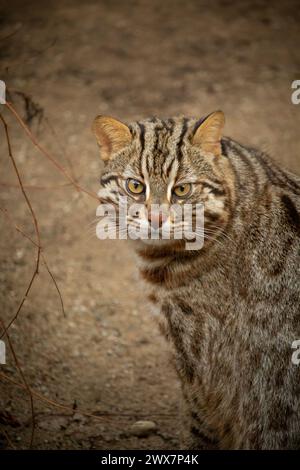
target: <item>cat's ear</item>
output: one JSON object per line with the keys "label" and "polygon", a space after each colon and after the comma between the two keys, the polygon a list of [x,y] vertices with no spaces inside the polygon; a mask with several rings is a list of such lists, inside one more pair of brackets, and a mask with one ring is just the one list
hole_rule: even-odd
{"label": "cat's ear", "polygon": [[92,130],[96,137],[100,150],[101,158],[105,161],[109,160],[113,154],[121,150],[130,144],[132,140],[132,136],[130,131],[128,127],[123,123],[111,117],[99,115],[95,119],[92,126]]}
{"label": "cat's ear", "polygon": [[206,152],[211,153],[215,155],[221,155],[221,140],[224,126],[225,122],[225,117],[223,111],[216,111],[207,116],[204,120],[201,121],[199,125],[196,129],[192,138],[192,144],[198,146]]}

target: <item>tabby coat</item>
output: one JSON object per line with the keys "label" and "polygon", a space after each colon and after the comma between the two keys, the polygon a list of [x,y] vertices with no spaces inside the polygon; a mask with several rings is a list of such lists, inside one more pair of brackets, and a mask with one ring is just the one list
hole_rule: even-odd
{"label": "tabby coat", "polygon": [[[162,120],[155,118],[126,125],[110,117],[98,116],[94,122],[93,129],[100,147],[101,157],[106,163],[101,182],[100,199],[116,205],[120,195],[127,195],[132,203],[138,200],[147,207],[153,203],[171,204],[177,184],[189,184],[193,189],[184,202],[205,204],[204,246],[201,250],[187,251],[182,240],[147,242],[140,240],[132,242],[137,255],[140,272],[149,292],[148,297],[162,332],[172,346],[176,367],[182,386],[182,447],[189,449],[215,448],[226,449],[294,449],[300,447],[300,369],[292,363],[292,342],[300,338],[299,281],[300,255],[300,179],[277,166],[266,154],[243,146],[231,139],[222,136],[224,117],[222,112],[218,111],[201,120],[178,118]],[[146,189],[141,195],[129,194],[125,182],[133,178]],[[136,219],[128,218],[128,224],[139,223]]]}

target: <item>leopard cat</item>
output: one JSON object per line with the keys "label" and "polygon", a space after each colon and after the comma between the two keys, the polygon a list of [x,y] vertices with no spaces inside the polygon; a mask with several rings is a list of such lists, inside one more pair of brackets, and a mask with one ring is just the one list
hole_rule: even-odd
{"label": "leopard cat", "polygon": [[[147,209],[142,213],[127,216],[127,225],[154,224],[159,232],[167,222],[172,228],[169,240],[130,240],[137,256],[140,277],[147,287],[147,297],[163,334],[169,342],[182,389],[182,449],[300,449],[300,370],[292,361],[292,343],[300,337],[300,178],[282,169],[263,152],[244,146],[223,135],[224,115],[220,110],[200,120],[180,117],[168,119],[153,118],[127,124],[110,117],[98,116],[92,125],[104,164],[99,199],[117,206],[121,196],[127,196],[128,205],[138,203]],[[187,251],[184,240],[172,238],[174,219],[154,213],[150,219],[152,203],[170,206],[175,203],[204,205],[203,245],[201,249]]]}

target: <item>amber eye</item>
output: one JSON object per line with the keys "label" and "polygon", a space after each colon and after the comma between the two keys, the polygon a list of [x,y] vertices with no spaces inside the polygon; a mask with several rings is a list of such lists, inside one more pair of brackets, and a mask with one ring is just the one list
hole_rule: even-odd
{"label": "amber eye", "polygon": [[190,194],[192,187],[193,186],[189,183],[185,183],[177,186],[173,189],[173,194],[174,192],[175,196],[180,197],[178,198],[186,197]]}
{"label": "amber eye", "polygon": [[144,184],[134,179],[128,179],[126,182],[126,187],[128,191],[129,192],[136,195],[142,194],[145,190],[145,188]]}

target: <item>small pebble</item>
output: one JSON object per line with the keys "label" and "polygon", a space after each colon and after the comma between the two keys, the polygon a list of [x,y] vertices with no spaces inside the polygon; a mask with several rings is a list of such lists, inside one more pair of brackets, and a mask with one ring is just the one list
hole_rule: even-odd
{"label": "small pebble", "polygon": [[144,420],[146,421],[138,421],[133,424],[130,429],[130,433],[133,435],[140,437],[146,437],[156,432],[157,430],[157,426],[154,422]]}

